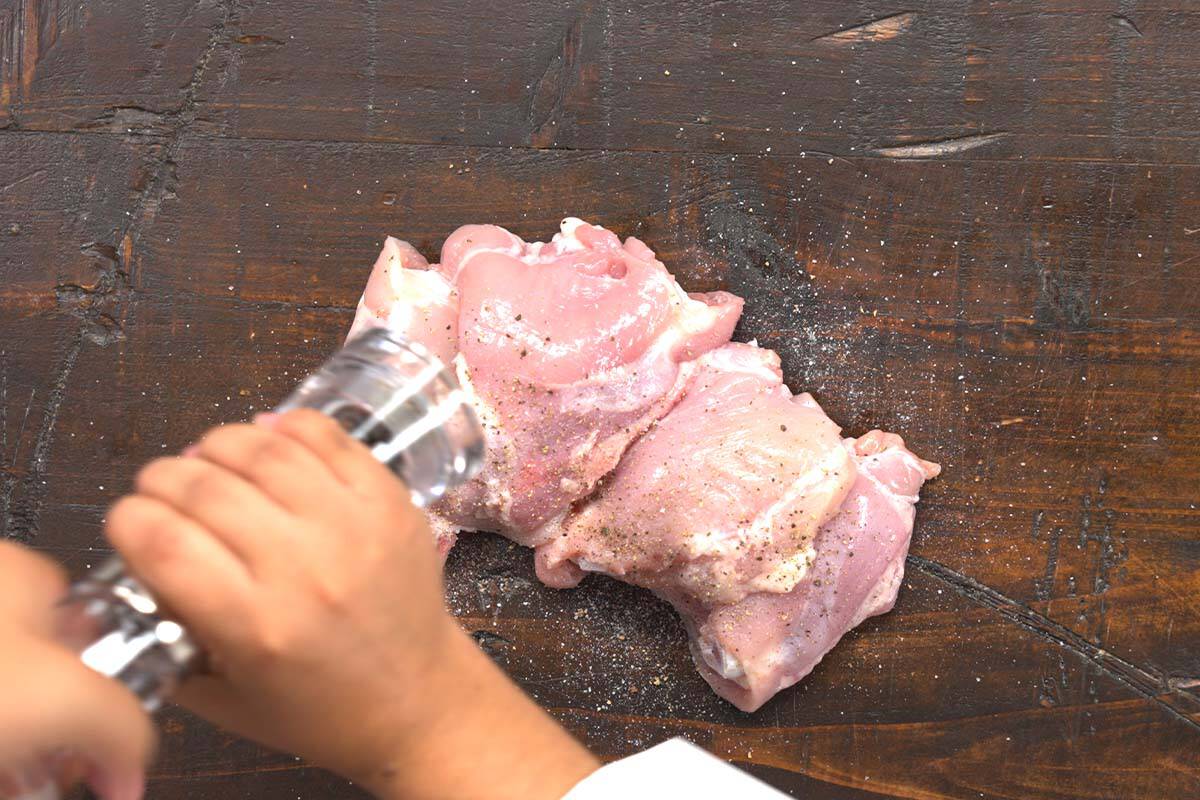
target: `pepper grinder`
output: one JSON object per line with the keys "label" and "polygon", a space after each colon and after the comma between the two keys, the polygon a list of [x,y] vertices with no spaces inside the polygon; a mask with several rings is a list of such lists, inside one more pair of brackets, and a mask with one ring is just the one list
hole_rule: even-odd
{"label": "pepper grinder", "polygon": [[[451,371],[425,348],[381,328],[373,328],[350,341],[276,408],[277,413],[300,408],[314,408],[336,420],[354,438],[364,444],[408,486],[415,504],[424,507],[477,473],[484,453],[483,432],[468,400]],[[183,680],[203,662],[203,651],[180,623],[170,618],[147,587],[126,572],[121,560],[112,558],[73,586],[62,605],[62,637],[78,650],[86,666],[119,681],[133,691],[147,711],[156,711]],[[35,793],[26,797],[54,797]]]}

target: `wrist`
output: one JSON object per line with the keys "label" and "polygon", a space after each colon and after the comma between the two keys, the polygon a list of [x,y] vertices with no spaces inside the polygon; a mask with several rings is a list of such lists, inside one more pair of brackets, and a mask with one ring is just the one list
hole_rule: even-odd
{"label": "wrist", "polygon": [[446,614],[443,621],[433,629],[428,639],[412,646],[421,650],[423,666],[404,675],[382,675],[374,690],[363,692],[365,729],[360,732],[362,748],[351,764],[336,770],[379,797],[389,797],[388,788],[414,772],[426,749],[425,741],[433,730],[449,725],[460,695],[454,686],[469,674],[473,666],[462,644],[463,632],[451,616]]}
{"label": "wrist", "polygon": [[599,766],[597,760],[507,678],[454,621],[438,661],[421,685],[407,689],[421,696],[422,716],[397,734],[391,749],[363,774],[349,776],[376,796],[388,800],[485,800],[557,800]]}

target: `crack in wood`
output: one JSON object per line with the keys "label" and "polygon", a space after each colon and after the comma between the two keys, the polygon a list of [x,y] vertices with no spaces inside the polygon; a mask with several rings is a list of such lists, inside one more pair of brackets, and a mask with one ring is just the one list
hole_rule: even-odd
{"label": "crack in wood", "polygon": [[480,629],[469,633],[476,644],[490,657],[494,660],[503,663],[506,653],[514,645],[511,640],[499,634],[489,631]]}
{"label": "crack in wood", "polygon": [[[236,135],[223,134],[201,125],[187,132],[191,141],[241,143],[258,142],[304,146],[372,150],[407,148],[438,154],[440,160],[446,153],[460,159],[464,153],[484,153],[544,155],[564,154],[606,158],[619,155],[638,156],[738,158],[749,156],[765,163],[800,161],[816,157],[830,159],[852,167],[892,159],[876,150],[865,150],[842,155],[801,146],[796,150],[776,149],[767,154],[760,149],[671,149],[658,146],[637,147],[635,142],[623,147],[519,144],[455,143],[434,142],[427,139],[398,137],[375,141],[353,138],[328,138],[240,132]],[[85,136],[128,136],[114,131],[77,129],[47,130],[0,125],[0,141],[9,136],[39,136],[50,134],[60,137]],[[1130,159],[1119,163],[1121,168],[1145,167],[1149,168],[1196,167],[1195,161]],[[1105,156],[1070,155],[1046,160],[1039,159],[1039,163],[1070,165],[1113,165]],[[977,164],[996,164],[1027,163],[1033,160],[1020,153],[990,157],[971,156],[970,161]],[[163,138],[146,135],[148,140]],[[1020,137],[1027,138],[1031,135],[1022,133]]]}
{"label": "crack in wood", "polygon": [[875,42],[891,40],[908,31],[917,16],[915,12],[901,12],[842,29],[840,29],[814,38],[810,41],[839,43],[843,44],[865,42]]}
{"label": "crack in wood", "polygon": [[82,325],[75,333],[57,368],[25,475],[19,484],[20,492],[16,494],[17,482],[6,488],[2,505],[6,512],[4,523],[4,538],[28,543],[36,536],[40,517],[49,487],[44,478],[60,410],[65,397],[69,378],[78,360],[84,340],[84,332]]}
{"label": "crack in wood", "polygon": [[54,288],[56,302],[59,308],[80,319],[83,324],[81,330],[87,339],[100,346],[106,346],[124,338],[123,325],[117,318],[120,308],[131,294],[128,275],[121,267],[116,249],[106,244],[91,242],[80,247],[83,254],[92,258],[97,266],[98,275],[94,284],[86,285],[69,282],[57,284]]}
{"label": "crack in wood", "polygon": [[1195,697],[1172,686],[1157,669],[1136,665],[1115,655],[1063,625],[990,587],[937,562],[910,553],[906,560],[909,567],[942,582],[966,598],[992,609],[1008,620],[1092,664],[1122,685],[1144,698],[1154,701],[1172,716],[1194,729],[1200,731],[1200,708]]}
{"label": "crack in wood", "polygon": [[567,28],[556,50],[549,59],[531,90],[527,114],[530,130],[528,141],[533,145],[551,145],[557,136],[557,125],[571,91],[581,81],[579,54],[582,44],[585,21],[591,10],[591,3],[585,3],[578,11],[575,18]]}
{"label": "crack in wood", "polygon": [[[5,512],[3,533],[6,538],[29,542],[36,536],[41,513],[49,487],[44,478],[55,429],[70,377],[86,340],[105,346],[121,338],[124,300],[132,295],[132,261],[133,249],[145,225],[153,220],[162,201],[174,196],[175,158],[185,133],[195,120],[198,92],[216,54],[223,47],[231,47],[228,32],[248,6],[233,0],[225,0],[222,19],[215,25],[182,93],[180,107],[155,117],[157,132],[166,136],[152,176],[136,199],[127,223],[117,234],[113,243],[85,243],[81,252],[101,261],[100,276],[94,286],[65,283],[55,286],[55,297],[60,306],[81,320],[56,372],[26,473],[18,485],[15,480],[5,485],[1,505]],[[111,111],[110,122],[122,117],[120,107]],[[111,309],[102,305],[105,300],[116,300]],[[131,113],[155,113],[141,109]]]}
{"label": "crack in wood", "polygon": [[[122,253],[122,260],[133,284],[138,283],[133,256],[144,226],[154,220],[162,203],[175,196],[174,188],[176,181],[176,159],[186,133],[196,120],[199,90],[218,52],[231,49],[234,44],[228,33],[238,24],[242,14],[252,7],[252,3],[241,3],[236,0],[224,0],[222,17],[211,29],[210,36],[195,65],[189,80],[181,92],[181,102],[177,108],[163,114],[161,129],[154,131],[164,136],[161,155],[156,161],[156,168],[136,201],[128,222],[116,237],[117,246]],[[225,70],[229,70],[234,62],[227,58]]]}
{"label": "crack in wood", "polygon": [[874,154],[888,158],[907,159],[936,158],[961,153],[999,141],[1011,135],[1006,131],[970,135],[914,142],[910,144],[872,149]]}

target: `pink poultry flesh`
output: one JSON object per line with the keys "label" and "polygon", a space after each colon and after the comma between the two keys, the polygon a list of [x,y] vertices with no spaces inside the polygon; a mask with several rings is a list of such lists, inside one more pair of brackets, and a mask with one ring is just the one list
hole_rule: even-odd
{"label": "pink poultry flesh", "polygon": [[847,440],[809,394],[793,395],[783,383],[777,354],[754,345],[729,343],[743,301],[729,293],[687,294],[645,244],[571,218],[549,243],[527,243],[500,227],[473,224],[456,230],[443,245],[440,264],[431,265],[409,244],[388,238],[367,284],[350,334],[381,324],[424,344],[455,369],[484,423],[489,455],[481,475],[434,507],[434,524],[444,553],[459,530],[493,531],[535,549],[538,576],[551,587],[572,587],[591,571],[648,588],[672,603],[685,621],[697,667],[716,692],[748,712],[807,675],[842,635],[868,617],[891,610],[900,584],[920,488],[939,468],[914,456],[895,435],[875,431]]}

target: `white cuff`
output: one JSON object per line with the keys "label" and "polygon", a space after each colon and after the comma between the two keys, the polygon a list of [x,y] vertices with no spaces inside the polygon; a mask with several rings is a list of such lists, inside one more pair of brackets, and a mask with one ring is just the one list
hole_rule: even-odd
{"label": "white cuff", "polygon": [[648,750],[604,766],[574,787],[562,800],[660,800],[673,797],[685,797],[689,800],[786,800],[786,796],[682,739],[672,739]]}

